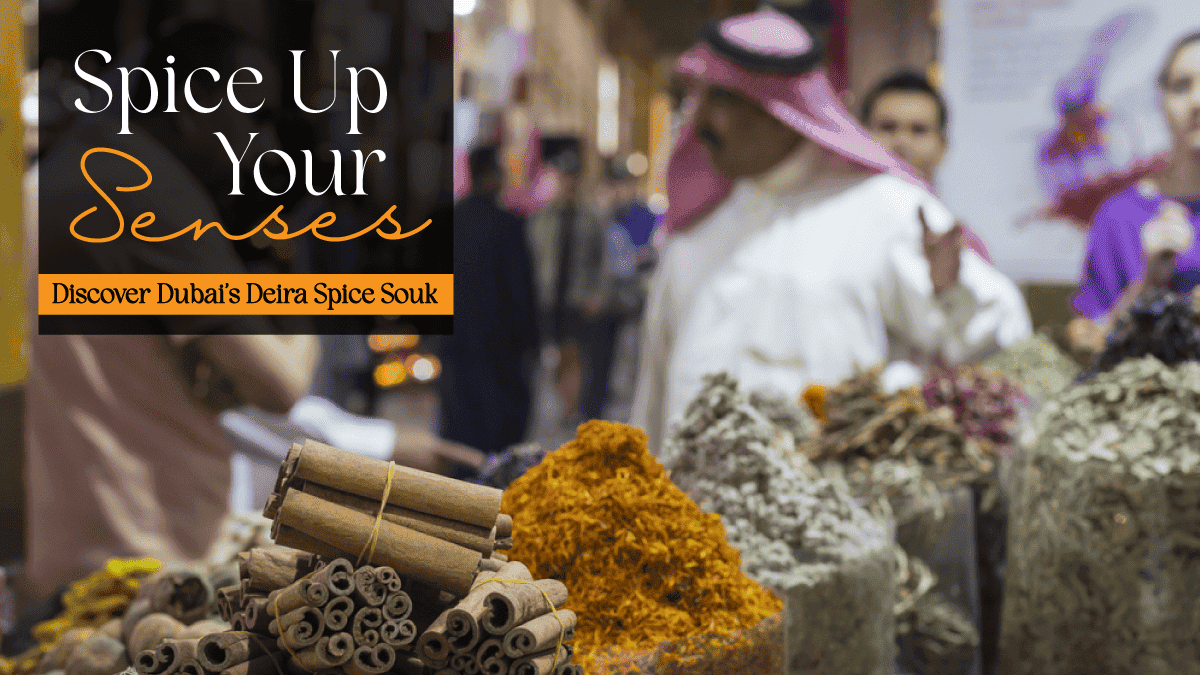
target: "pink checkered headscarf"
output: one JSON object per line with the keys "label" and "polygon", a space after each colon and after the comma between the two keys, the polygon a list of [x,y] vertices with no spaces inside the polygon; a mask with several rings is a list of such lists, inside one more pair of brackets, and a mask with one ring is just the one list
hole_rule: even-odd
{"label": "pink checkered headscarf", "polygon": [[[817,66],[821,48],[800,23],[777,11],[768,9],[727,19],[708,29],[705,41],[680,57],[676,69],[685,77],[737,91],[801,134],[853,163],[881,173],[889,173],[932,192],[932,187],[906,164],[879,144],[844,107],[831,85],[824,69]],[[705,217],[729,196],[733,183],[715,170],[690,121],[682,130],[668,166],[668,209],[664,223],[668,234],[685,232]],[[964,228],[964,243],[988,260],[986,249],[978,237]]]}

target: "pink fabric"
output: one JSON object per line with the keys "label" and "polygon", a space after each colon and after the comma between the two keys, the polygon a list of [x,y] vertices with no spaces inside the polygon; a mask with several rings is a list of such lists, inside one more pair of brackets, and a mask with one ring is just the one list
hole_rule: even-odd
{"label": "pink fabric", "polygon": [[527,216],[543,208],[553,200],[557,193],[557,180],[551,166],[544,162],[541,153],[541,131],[536,127],[531,131],[527,144],[525,158],[528,187],[518,191],[511,191],[504,196],[505,207],[519,215]]}
{"label": "pink fabric", "polygon": [[469,166],[469,152],[464,149],[460,149],[456,148],[453,153],[454,189],[454,195],[457,200],[467,196],[470,192],[471,186],[471,180]]}
{"label": "pink fabric", "polygon": [[[883,148],[848,112],[833,89],[824,70],[819,68],[801,76],[778,75],[752,71],[727,60],[702,43],[683,55],[676,66],[681,74],[740,92],[762,106],[766,111],[801,134],[856,164],[883,173],[889,173],[932,192],[932,187],[902,161]],[[688,123],[683,128],[668,165],[668,208],[664,226],[669,235],[688,230],[725,200],[732,190],[732,182],[716,172],[692,124]],[[752,25],[764,35],[771,35],[766,50],[776,52],[779,38],[802,30],[798,23],[777,12],[768,10],[755,13]],[[967,230],[963,241],[987,261],[991,259],[980,238]]]}

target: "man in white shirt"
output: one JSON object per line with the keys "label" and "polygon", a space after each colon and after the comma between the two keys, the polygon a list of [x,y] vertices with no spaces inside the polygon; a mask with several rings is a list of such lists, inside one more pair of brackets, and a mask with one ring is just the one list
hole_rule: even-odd
{"label": "man in white shirt", "polygon": [[889,331],[932,357],[958,362],[976,359],[1028,336],[1032,330],[1024,303],[1014,284],[962,245],[962,229],[918,176],[876,142],[841,105],[819,65],[821,48],[800,24],[777,11],[765,10],[709,25],[701,44],[680,58],[679,71],[694,82],[692,119],[682,132],[669,168],[667,230],[671,233],[651,293],[642,342],[642,363],[632,422],[645,428],[655,449],[699,389],[702,375],[725,369],[749,388],[771,387],[794,397],[810,384],[834,384],[889,357]]}

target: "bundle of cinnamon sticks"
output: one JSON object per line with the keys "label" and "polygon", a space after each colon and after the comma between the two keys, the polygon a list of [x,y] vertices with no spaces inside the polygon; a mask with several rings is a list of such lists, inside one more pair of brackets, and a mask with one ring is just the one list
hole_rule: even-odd
{"label": "bundle of cinnamon sticks", "polygon": [[459,597],[465,596],[480,569],[495,569],[508,559],[497,551],[512,548],[512,518],[500,513],[501,491],[365,457],[310,440],[293,446],[281,467],[274,492],[263,511],[273,522],[272,536],[276,543],[331,558],[341,557],[389,566],[398,574]]}
{"label": "bundle of cinnamon sticks", "polygon": [[528,568],[519,562],[509,562],[496,570],[479,572],[467,596],[437,617],[416,643],[417,656],[426,667],[441,675],[582,675],[582,668],[570,662],[573,652],[572,642],[577,619],[576,613],[562,608],[567,599],[567,589],[561,582],[554,580],[534,580]]}

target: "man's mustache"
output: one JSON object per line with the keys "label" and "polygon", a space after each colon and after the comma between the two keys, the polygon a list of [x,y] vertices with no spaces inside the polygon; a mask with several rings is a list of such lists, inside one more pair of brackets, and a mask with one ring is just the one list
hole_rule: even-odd
{"label": "man's mustache", "polygon": [[697,137],[701,140],[718,149],[723,145],[723,142],[717,134],[708,128],[703,128],[697,131]]}

